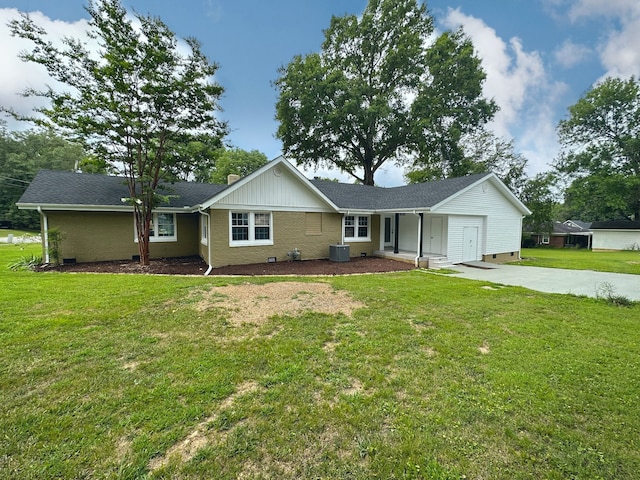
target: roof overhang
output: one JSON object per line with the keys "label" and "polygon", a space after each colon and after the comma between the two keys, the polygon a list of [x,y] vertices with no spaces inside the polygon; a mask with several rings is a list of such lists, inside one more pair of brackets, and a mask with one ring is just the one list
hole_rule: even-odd
{"label": "roof overhang", "polygon": [[[26,210],[37,210],[39,209],[49,211],[74,211],[97,212],[133,212],[133,207],[129,205],[93,205],[71,204],[46,204],[24,203],[15,204],[19,209]],[[192,213],[197,211],[197,207],[186,206],[182,207],[163,207],[153,208],[153,212],[166,213]]]}

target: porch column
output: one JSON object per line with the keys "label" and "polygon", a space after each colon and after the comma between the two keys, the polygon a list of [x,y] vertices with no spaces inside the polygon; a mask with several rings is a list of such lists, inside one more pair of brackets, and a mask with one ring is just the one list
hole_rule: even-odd
{"label": "porch column", "polygon": [[399,253],[399,221],[400,215],[399,213],[395,213],[395,223],[394,244],[394,253],[397,254]]}

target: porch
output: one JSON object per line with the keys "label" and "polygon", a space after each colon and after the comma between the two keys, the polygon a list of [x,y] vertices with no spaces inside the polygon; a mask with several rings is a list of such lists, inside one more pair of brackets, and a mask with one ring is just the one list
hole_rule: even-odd
{"label": "porch", "polygon": [[412,252],[407,250],[399,250],[396,254],[393,247],[386,247],[382,250],[377,250],[373,252],[374,256],[391,259],[416,265],[417,267],[424,268],[435,269],[448,268],[452,266],[452,264],[447,257],[437,253],[423,253],[422,256],[417,259],[417,266],[416,263],[416,252]]}

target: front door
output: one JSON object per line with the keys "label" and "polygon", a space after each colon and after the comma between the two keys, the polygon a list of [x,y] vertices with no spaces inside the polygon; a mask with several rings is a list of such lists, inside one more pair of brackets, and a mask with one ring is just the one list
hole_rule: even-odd
{"label": "front door", "polygon": [[463,227],[463,256],[462,261],[473,261],[477,260],[477,249],[478,231],[478,227]]}
{"label": "front door", "polygon": [[393,226],[392,217],[384,216],[384,247],[393,247]]}
{"label": "front door", "polygon": [[430,234],[429,240],[428,253],[435,253],[439,254],[443,253],[442,248],[442,241],[443,217],[431,217],[429,230]]}

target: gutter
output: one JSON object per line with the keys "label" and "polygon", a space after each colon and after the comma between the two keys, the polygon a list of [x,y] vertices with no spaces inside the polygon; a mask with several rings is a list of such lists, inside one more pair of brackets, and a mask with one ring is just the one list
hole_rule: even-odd
{"label": "gutter", "polygon": [[200,206],[198,209],[199,213],[206,217],[207,227],[207,239],[208,265],[208,269],[205,271],[204,276],[208,276],[213,268],[211,264],[211,238],[210,217],[209,213],[204,211]]}
{"label": "gutter", "polygon": [[48,218],[40,206],[38,205],[37,210],[41,216],[43,221],[42,225],[43,225],[44,244],[45,256],[45,263],[48,264],[50,263],[49,251],[48,228]]}

